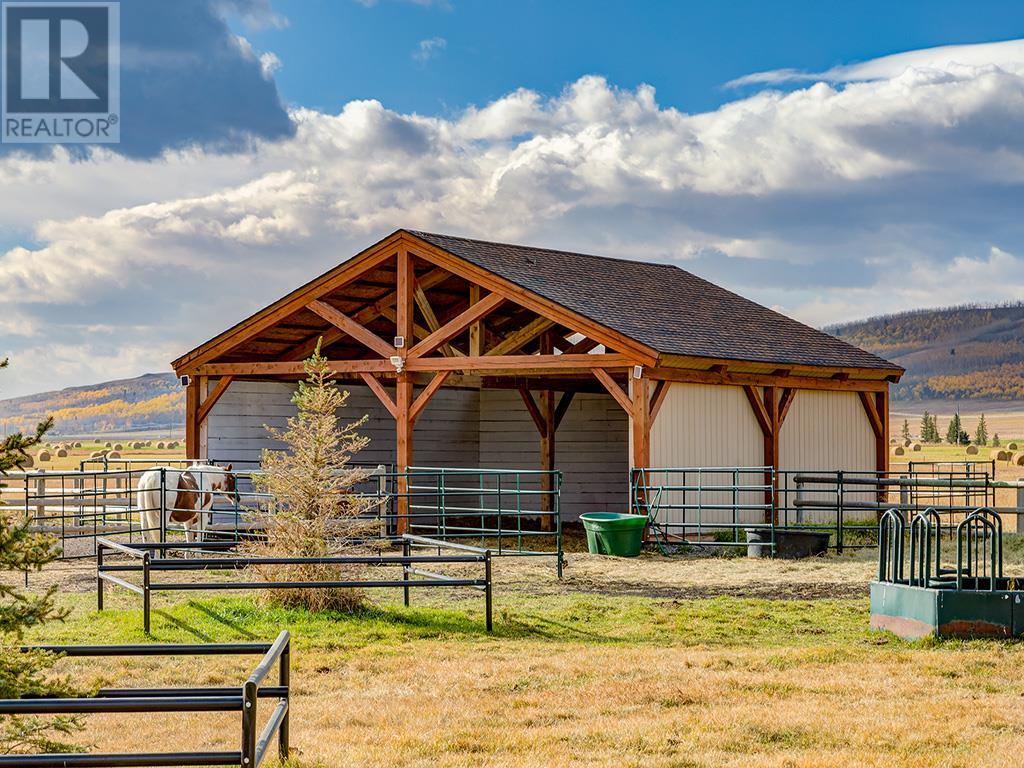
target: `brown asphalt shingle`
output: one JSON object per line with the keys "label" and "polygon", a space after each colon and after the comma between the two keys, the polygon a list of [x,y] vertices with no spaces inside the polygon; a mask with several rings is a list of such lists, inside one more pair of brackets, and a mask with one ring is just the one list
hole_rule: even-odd
{"label": "brown asphalt shingle", "polygon": [[737,295],[673,265],[648,263],[406,230],[445,251],[644,344],[661,353],[781,364],[902,370],[897,365]]}

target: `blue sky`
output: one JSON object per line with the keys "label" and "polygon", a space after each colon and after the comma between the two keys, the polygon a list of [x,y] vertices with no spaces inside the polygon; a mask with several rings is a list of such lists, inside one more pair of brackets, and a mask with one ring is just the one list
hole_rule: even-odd
{"label": "blue sky", "polygon": [[[882,2],[797,1],[761,2],[585,2],[522,0],[507,2],[459,0],[420,3],[383,0],[369,6],[348,0],[277,0],[272,7],[287,20],[287,26],[250,30],[234,25],[260,49],[274,51],[285,64],[274,77],[286,102],[333,112],[352,99],[377,99],[396,111],[437,114],[489,102],[521,86],[552,95],[584,74],[600,73],[624,89],[646,83],[656,87],[660,104],[690,112],[712,109],[744,92],[722,87],[728,82],[751,72],[792,67],[814,71],[913,49],[1016,38],[1024,34],[1024,7],[1014,2],[957,2],[950,0]],[[425,63],[413,58],[421,40],[443,39],[446,43]]]}
{"label": "blue sky", "polygon": [[9,396],[167,369],[170,360],[397,228],[405,227],[674,264],[815,326],[921,307],[1020,300],[1024,286],[1024,9],[1004,2],[495,3],[416,0],[122,0],[122,143],[103,147],[0,147],[0,357],[11,356],[0,393]]}

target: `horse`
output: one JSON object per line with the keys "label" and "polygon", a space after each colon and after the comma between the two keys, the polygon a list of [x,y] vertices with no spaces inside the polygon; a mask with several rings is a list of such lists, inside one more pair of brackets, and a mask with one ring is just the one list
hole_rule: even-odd
{"label": "horse", "polygon": [[195,463],[185,470],[163,467],[150,468],[140,476],[137,489],[137,502],[144,541],[148,543],[159,541],[161,522],[166,516],[166,522],[183,523],[186,541],[195,541],[198,526],[198,540],[203,539],[214,496],[220,495],[233,503],[236,486],[236,480],[230,463],[224,468],[211,464]]}

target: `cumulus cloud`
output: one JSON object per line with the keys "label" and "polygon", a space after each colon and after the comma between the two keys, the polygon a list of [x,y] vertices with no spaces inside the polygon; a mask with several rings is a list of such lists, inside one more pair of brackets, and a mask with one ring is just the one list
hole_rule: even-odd
{"label": "cumulus cloud", "polygon": [[[159,163],[99,151],[87,162],[20,157],[0,159],[0,182],[21,192],[0,215],[0,226],[31,233],[25,244],[0,254],[0,300],[21,335],[3,337],[12,358],[43,359],[41,350],[81,345],[123,375],[132,364],[151,370],[395,228],[410,227],[676,263],[784,312],[819,325],[882,312],[961,301],[1017,298],[1024,287],[1024,225],[1019,217],[1024,171],[1024,72],[1009,63],[968,65],[964,56],[945,67],[913,67],[840,87],[822,81],[788,93],[761,91],[706,113],[688,114],[659,105],[653,87],[620,90],[598,76],[583,77],[553,97],[523,89],[444,118],[398,113],[373,100],[349,102],[337,115],[302,109],[293,111],[294,137],[259,143],[230,158],[197,147],[164,154]],[[93,369],[72,361],[67,367],[39,367],[32,388],[78,382]]]}

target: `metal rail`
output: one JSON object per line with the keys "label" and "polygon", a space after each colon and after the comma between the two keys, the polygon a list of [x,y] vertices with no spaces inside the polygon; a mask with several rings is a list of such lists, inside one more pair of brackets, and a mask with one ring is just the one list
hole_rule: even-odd
{"label": "metal rail", "polygon": [[[403,604],[410,606],[410,590],[414,588],[472,588],[484,593],[486,632],[493,631],[492,605],[493,601],[491,551],[451,542],[412,535],[397,540],[403,548],[403,555],[296,557],[223,556],[198,558],[177,558],[167,557],[177,548],[171,543],[147,543],[124,544],[100,538],[97,543],[96,593],[98,610],[104,610],[105,584],[118,586],[143,596],[143,630],[148,634],[151,628],[152,596],[154,592],[180,591],[290,589],[369,589],[386,588],[403,589]],[[401,579],[354,579],[309,581],[229,580],[182,582],[153,581],[154,574],[193,571],[237,571],[266,565],[326,565],[380,567],[395,566],[402,569]],[[483,565],[483,576],[474,578],[456,577],[418,566],[474,563]],[[412,554],[413,544],[438,548],[439,555]],[[106,555],[114,552],[128,555],[129,563],[112,563]],[[135,584],[116,574],[133,573],[141,576],[141,584]],[[440,554],[442,549],[450,549],[461,554]]]}
{"label": "metal rail", "polygon": [[[243,768],[259,768],[273,739],[277,735],[279,760],[285,762],[289,754],[288,718],[290,699],[290,635],[283,630],[273,643],[85,646],[38,646],[21,650],[42,650],[72,657],[198,656],[247,654],[262,655],[261,660],[246,681],[238,687],[213,687],[137,689],[103,688],[91,697],[27,698],[0,700],[0,714],[12,715],[124,713],[238,712],[241,717],[241,748],[236,751],[201,751],[113,753],[60,753],[0,755],[0,768],[81,768],[103,766],[114,768],[130,766],[239,766]],[[271,715],[261,731],[257,732],[257,700],[277,699]],[[259,686],[276,665],[278,669],[277,685]]]}

